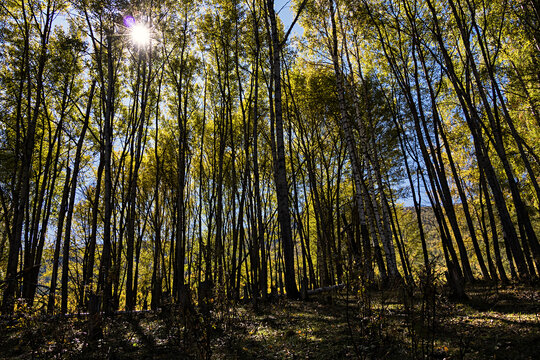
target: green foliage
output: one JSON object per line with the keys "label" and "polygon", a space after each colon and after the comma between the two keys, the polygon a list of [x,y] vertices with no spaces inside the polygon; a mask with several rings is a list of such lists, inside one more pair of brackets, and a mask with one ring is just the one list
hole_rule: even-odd
{"label": "green foliage", "polygon": [[[253,298],[273,288],[283,292],[283,260],[276,191],[276,126],[272,119],[273,90],[270,28],[267,6],[274,1],[157,1],[91,1],[5,2],[0,13],[0,281],[7,281],[8,254],[17,260],[15,283],[28,285],[28,268],[38,267],[38,286],[50,285],[55,247],[69,241],[69,312],[88,307],[87,293],[102,294],[100,271],[114,280],[114,307],[125,307],[128,271],[133,271],[136,309],[147,307],[158,294],[182,302],[177,288],[181,283],[196,293],[201,282],[212,279],[219,299]],[[539,273],[538,247],[533,238],[540,232],[540,202],[538,189],[540,129],[540,101],[537,21],[531,1],[477,3],[465,0],[427,1],[324,1],[307,1],[299,20],[305,34],[293,44],[283,43],[281,70],[286,172],[294,242],[296,275],[312,289],[323,282],[338,283],[348,274],[360,274],[361,261],[384,268],[393,246],[401,250],[400,272],[413,278],[426,265],[421,242],[421,225],[433,270],[439,274],[449,267],[441,240],[445,235],[454,247],[460,231],[466,259],[470,259],[475,277],[480,275],[479,259],[495,251],[494,244],[484,244],[475,252],[473,237],[481,238],[490,226],[485,195],[481,195],[480,176],[488,168],[478,154],[484,151],[503,196],[495,198],[496,186],[490,181],[486,194],[491,195],[503,271],[509,271],[516,260],[508,257],[502,209],[508,209],[519,250],[530,253],[526,267]],[[112,207],[112,269],[101,269],[105,222],[105,203]],[[128,15],[151,28],[151,45],[137,48],[123,19]],[[62,194],[76,190],[70,239],[65,239],[66,225],[59,220],[70,211],[61,208]],[[78,183],[65,178],[74,170],[76,149],[87,115],[89,129],[82,140]],[[105,137],[112,136],[110,180],[98,173],[106,158]],[[359,169],[354,170],[342,120],[350,124],[352,150],[359,158]],[[525,231],[516,190],[531,224],[532,234]],[[422,197],[419,222],[410,196]],[[15,219],[20,219],[21,245],[14,242]],[[23,169],[30,168],[29,187],[23,195]],[[44,295],[33,298],[28,309],[45,304]],[[111,198],[105,199],[105,183],[111,180]],[[358,207],[367,213],[367,225],[361,223]],[[368,227],[368,242],[363,244],[362,225]],[[280,38],[289,26],[278,20]],[[105,119],[111,122],[112,134],[105,134]],[[91,82],[96,81],[95,94],[90,102]],[[383,244],[379,260],[374,250]],[[335,40],[330,16],[336,21]],[[431,204],[440,205],[440,218]],[[334,60],[333,40],[337,46]]]}

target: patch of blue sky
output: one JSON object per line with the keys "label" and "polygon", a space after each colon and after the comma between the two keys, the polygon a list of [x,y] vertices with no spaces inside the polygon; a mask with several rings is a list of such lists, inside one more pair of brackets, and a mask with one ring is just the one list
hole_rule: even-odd
{"label": "patch of blue sky", "polygon": [[[278,15],[282,21],[286,32],[289,29],[296,15],[296,11],[294,8],[294,0],[275,0],[275,10]],[[291,32],[291,36],[301,37],[303,35],[304,29],[300,26],[298,21],[297,21]]]}

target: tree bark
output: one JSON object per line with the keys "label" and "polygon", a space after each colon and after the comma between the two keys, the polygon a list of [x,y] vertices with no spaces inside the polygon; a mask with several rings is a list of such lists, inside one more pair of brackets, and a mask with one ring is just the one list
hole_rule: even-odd
{"label": "tree bark", "polygon": [[286,167],[283,118],[281,91],[281,61],[280,57],[282,44],[279,40],[279,36],[274,5],[274,0],[267,0],[266,2],[270,25],[270,35],[272,44],[271,49],[271,75],[274,87],[273,92],[273,110],[271,107],[270,115],[275,121],[276,143],[276,162],[274,167],[276,190],[278,206],[278,219],[281,231],[281,238],[284,261],[285,283],[288,298],[298,299],[300,295],[296,284],[294,264],[294,246],[293,242],[291,224],[289,204],[289,197]]}

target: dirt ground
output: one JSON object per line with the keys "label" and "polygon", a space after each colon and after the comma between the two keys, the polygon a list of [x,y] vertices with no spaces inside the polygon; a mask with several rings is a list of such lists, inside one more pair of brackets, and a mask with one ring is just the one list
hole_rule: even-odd
{"label": "dirt ground", "polygon": [[216,305],[205,314],[196,309],[167,309],[163,311],[116,315],[109,318],[94,319],[92,325],[86,316],[47,317],[36,312],[22,312],[15,318],[1,318],[0,323],[0,359],[58,358],[63,359],[354,359],[537,359],[540,353],[540,290],[536,287],[502,287],[478,285],[467,289],[470,300],[463,303],[454,303],[447,300],[442,289],[428,295],[418,294],[405,298],[402,291],[371,291],[353,295],[344,290],[339,293],[324,294],[306,301],[292,301],[281,299],[268,303],[234,305],[228,304]]}

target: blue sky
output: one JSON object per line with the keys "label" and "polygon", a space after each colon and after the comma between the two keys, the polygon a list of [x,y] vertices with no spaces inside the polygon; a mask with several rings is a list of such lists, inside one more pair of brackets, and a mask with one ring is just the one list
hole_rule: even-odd
{"label": "blue sky", "polygon": [[[293,0],[275,0],[275,10],[278,14],[284,24],[285,30],[286,31],[288,30],[296,14],[296,12],[292,8]],[[298,20],[290,35],[292,36],[302,36],[303,32],[303,28],[299,25],[298,26]]]}
{"label": "blue sky", "polygon": [[[293,20],[296,13],[292,8],[293,0],[275,0],[275,10],[278,15],[284,24],[286,30],[288,30]],[[299,37],[303,35],[303,28],[297,23],[291,32],[291,36],[297,36]],[[63,27],[67,30],[67,23],[64,15],[62,14],[56,19],[55,24]]]}

